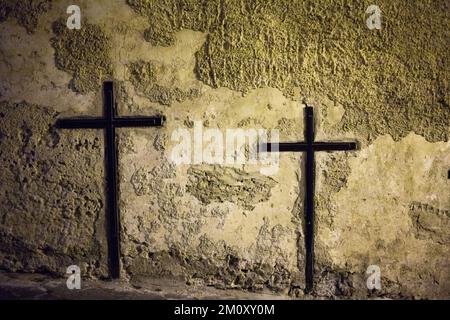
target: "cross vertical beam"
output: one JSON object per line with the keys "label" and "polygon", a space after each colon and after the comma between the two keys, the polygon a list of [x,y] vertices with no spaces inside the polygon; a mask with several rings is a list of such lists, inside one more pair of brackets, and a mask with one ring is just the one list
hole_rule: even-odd
{"label": "cross vertical beam", "polygon": [[106,199],[106,207],[108,227],[108,254],[110,274],[111,278],[120,278],[120,220],[118,204],[118,176],[117,172],[118,164],[117,157],[116,128],[131,127],[157,127],[162,126],[165,120],[165,116],[145,117],[118,117],[116,114],[116,106],[114,92],[114,82],[108,81],[103,84],[103,102],[104,113],[102,118],[84,118],[58,119],[55,127],[69,129],[105,129],[105,152]]}
{"label": "cross vertical beam", "polygon": [[305,238],[305,291],[308,293],[312,292],[314,283],[314,221],[315,223],[314,206],[315,176],[315,152],[324,151],[343,151],[356,150],[357,146],[356,142],[315,142],[314,115],[312,107],[306,106],[304,112],[305,129],[304,131],[305,141],[301,142],[268,143],[261,146],[260,152],[306,152],[305,159],[305,189],[304,204]]}
{"label": "cross vertical beam", "polygon": [[314,261],[314,200],[315,178],[315,168],[313,144],[314,140],[314,117],[312,108],[305,108],[305,135],[307,146],[305,166],[305,185],[306,183],[305,194],[305,246],[306,254],[305,275],[306,291],[309,292],[312,290]]}
{"label": "cross vertical beam", "polygon": [[105,151],[106,165],[106,175],[108,190],[106,196],[110,214],[109,215],[109,245],[108,247],[109,253],[111,278],[120,278],[120,225],[118,205],[117,174],[117,147],[115,139],[116,135],[113,123],[115,116],[115,100],[112,81],[104,84],[104,103],[105,117],[107,122],[106,131],[106,147]]}

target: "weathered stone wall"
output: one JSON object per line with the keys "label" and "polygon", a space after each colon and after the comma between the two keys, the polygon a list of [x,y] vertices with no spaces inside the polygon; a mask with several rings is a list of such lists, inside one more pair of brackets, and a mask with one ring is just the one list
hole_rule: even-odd
{"label": "weathered stone wall", "polygon": [[[78,1],[82,14],[82,30],[68,30],[64,25],[68,1],[1,1],[0,11],[0,267],[6,270],[62,274],[71,263],[81,265],[84,275],[103,278],[107,275],[104,195],[103,136],[100,131],[57,130],[52,126],[58,117],[102,114],[101,82],[108,79],[116,81],[120,115],[166,115],[167,121],[163,128],[118,130],[123,278],[139,276],[178,277],[190,283],[204,283],[223,288],[266,289],[302,297],[304,285],[303,176],[301,154],[281,154],[279,172],[269,177],[259,174],[260,166],[176,165],[169,158],[176,143],[170,139],[173,131],[181,127],[193,131],[194,121],[202,121],[204,128],[251,128],[280,129],[280,140],[303,140],[303,103],[315,106],[318,140],[355,139],[361,144],[358,152],[317,154],[316,172],[316,296],[365,298],[371,296],[418,298],[450,297],[450,183],[446,176],[450,166],[449,25],[449,1],[376,1],[382,11],[383,30],[369,30],[366,25],[368,1],[198,0],[120,0]],[[379,265],[382,275],[382,290],[373,292],[365,288],[367,266]]]}

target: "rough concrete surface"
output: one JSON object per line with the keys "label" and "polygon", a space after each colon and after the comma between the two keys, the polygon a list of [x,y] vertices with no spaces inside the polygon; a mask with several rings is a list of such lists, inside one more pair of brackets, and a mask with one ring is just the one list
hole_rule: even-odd
{"label": "rough concrete surface", "polygon": [[[118,0],[78,1],[82,15],[82,30],[68,30],[64,25],[70,1],[1,1],[0,13],[0,269],[10,272],[45,273],[61,277],[70,264],[80,265],[84,278],[94,282],[108,276],[105,210],[103,134],[98,130],[60,130],[53,127],[57,118],[102,115],[101,81],[115,80],[119,115],[166,115],[164,128],[118,129],[121,234],[122,288],[128,288],[137,279],[170,279],[191,287],[223,289],[212,294],[225,297],[241,291],[268,292],[284,298],[450,298],[450,181],[446,175],[450,168],[449,1],[414,1],[376,0],[382,12],[382,30],[369,30],[366,25],[368,1],[332,0]],[[281,154],[278,173],[266,177],[259,172],[261,165],[176,165],[170,157],[177,142],[170,138],[179,127],[194,133],[196,122],[201,121],[204,128],[279,129],[281,141],[303,140],[303,111],[305,104],[314,106],[317,123],[315,140],[357,140],[360,148],[355,152],[316,154],[316,237],[315,292],[305,297],[304,265],[305,261],[303,212],[304,178],[302,154]],[[375,264],[381,268],[382,290],[366,289],[366,268]],[[10,276],[2,275],[0,283],[13,283]],[[207,297],[196,291],[191,296]]]}

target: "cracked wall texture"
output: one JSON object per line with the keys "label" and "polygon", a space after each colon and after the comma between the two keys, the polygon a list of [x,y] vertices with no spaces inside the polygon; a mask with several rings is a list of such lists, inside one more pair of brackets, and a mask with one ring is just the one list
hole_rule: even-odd
{"label": "cracked wall texture", "polygon": [[[0,178],[0,269],[63,274],[69,264],[80,264],[84,275],[101,278],[107,276],[103,168],[103,136],[100,131],[58,130],[53,127],[56,118],[102,114],[101,82],[106,79],[115,80],[119,115],[164,115],[168,118],[164,128],[118,129],[121,227],[123,277],[179,277],[191,285],[202,283],[225,289],[268,290],[303,298],[304,280],[303,182],[302,155],[287,153],[280,156],[280,171],[271,177],[261,176],[258,165],[233,166],[189,165],[176,166],[169,158],[176,144],[170,137],[175,129],[184,128],[193,134],[195,120],[203,122],[204,129],[251,128],[279,129],[281,141],[303,140],[303,103],[313,104],[317,120],[317,140],[359,140],[361,147],[357,152],[316,155],[316,237],[315,296],[328,298],[351,297],[427,298],[450,297],[450,247],[448,235],[450,202],[450,184],[446,174],[450,166],[449,121],[449,1],[377,1],[382,11],[383,30],[369,31],[365,24],[367,1],[153,0],[80,1],[83,29],[70,31],[63,25],[69,0],[55,1],[5,1],[0,4]],[[379,264],[382,274],[382,290],[374,292],[366,289],[366,267]]]}
{"label": "cracked wall texture", "polygon": [[383,31],[368,32],[365,22],[365,10],[370,3],[363,1],[335,1],[247,0],[181,1],[175,0],[153,1],[127,0],[136,12],[148,17],[150,25],[145,34],[145,39],[154,45],[169,46],[173,44],[175,32],[185,28],[209,33],[207,39],[201,50],[197,51],[195,72],[200,80],[213,87],[224,87],[245,92],[253,88],[270,87],[278,88],[288,95],[293,95],[299,88],[299,94],[306,99],[311,100],[318,96],[326,96],[343,105],[346,111],[340,125],[343,130],[356,132],[371,140],[382,134],[389,134],[396,140],[403,138],[411,131],[424,135],[429,141],[447,140],[450,115],[448,77],[449,64],[448,41],[450,35],[448,12],[450,8],[448,1],[404,1],[386,0],[377,2],[383,13]]}
{"label": "cracked wall texture", "polygon": [[2,268],[12,271],[38,271],[54,273],[60,275],[66,271],[60,266],[78,264],[87,275],[101,277],[106,275],[105,261],[104,216],[103,174],[103,143],[100,134],[93,132],[86,134],[74,134],[67,136],[57,131],[53,126],[58,113],[43,107],[22,103],[18,104],[1,102],[0,119],[0,161],[2,169],[0,173],[2,184],[0,196],[1,209],[0,218],[0,240]]}
{"label": "cracked wall texture", "polygon": [[50,10],[52,4],[52,0],[36,0],[32,1],[28,0],[5,0],[0,3],[0,22],[4,21],[10,17],[14,17],[21,26],[25,27],[28,33],[33,33],[36,28],[38,24],[38,20],[40,16]]}

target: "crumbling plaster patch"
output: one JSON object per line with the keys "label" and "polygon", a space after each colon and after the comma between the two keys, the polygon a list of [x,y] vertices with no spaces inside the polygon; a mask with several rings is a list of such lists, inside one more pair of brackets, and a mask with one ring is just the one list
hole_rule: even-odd
{"label": "crumbling plaster patch", "polygon": [[28,33],[33,33],[37,27],[40,16],[50,10],[52,4],[52,0],[36,0],[32,1],[26,0],[3,0],[0,4],[0,23],[10,18],[15,18],[17,21],[17,23],[24,27]]}
{"label": "crumbling plaster patch", "polygon": [[[319,256],[318,263],[340,269],[344,269],[361,275],[369,265],[378,265],[381,269],[383,282],[387,285],[382,293],[399,294],[406,296],[424,297],[432,291],[434,295],[443,297],[448,296],[450,282],[447,276],[450,272],[449,247],[446,241],[448,232],[448,217],[446,213],[450,207],[450,185],[446,176],[450,161],[449,156],[450,146],[448,142],[430,143],[418,135],[411,134],[400,142],[394,142],[390,136],[379,137],[372,145],[361,150],[358,155],[348,160],[349,173],[345,185],[332,195],[330,200],[334,208],[322,208],[318,212],[318,222],[329,220],[331,223],[321,223],[317,228],[318,233],[317,242]],[[318,190],[319,195],[331,185],[324,183]],[[396,292],[391,292],[396,287]],[[326,179],[326,175],[320,179]]]}
{"label": "crumbling plaster patch", "polygon": [[75,133],[65,135],[53,127],[57,114],[50,109],[24,103],[17,104],[2,102],[0,106],[0,127],[2,132],[0,142],[0,161],[2,169],[0,173],[1,186],[0,199],[0,237],[1,249],[0,257],[2,268],[12,271],[41,272],[48,272],[59,275],[64,274],[69,265],[76,264],[80,266],[86,276],[103,277],[107,275],[106,245],[104,227],[103,160],[103,145],[100,133]]}
{"label": "crumbling plaster patch", "polygon": [[319,100],[323,97],[328,97],[342,105],[346,110],[339,124],[340,130],[357,132],[365,139],[371,141],[380,135],[389,134],[397,141],[404,137],[411,131],[422,135],[429,141],[447,140],[450,115],[448,88],[448,32],[448,1],[399,2],[394,0],[384,0],[377,3],[383,13],[384,28],[380,31],[370,32],[366,27],[364,14],[368,4],[355,1],[301,1],[283,0],[187,1],[167,0],[148,2],[137,0],[127,0],[128,4],[139,14],[148,18],[150,25],[143,37],[153,45],[173,46],[175,32],[185,28],[208,33],[208,37],[201,50],[197,51],[195,71],[199,79],[214,88],[223,87],[245,92],[255,88],[268,87],[278,88],[289,96],[294,96],[297,86],[302,97],[309,100]]}
{"label": "crumbling plaster patch", "polygon": [[[299,157],[294,155],[283,157],[279,176],[260,178],[270,182],[272,197],[264,197],[262,202],[250,200],[250,207],[227,196],[223,199],[213,197],[203,202],[196,198],[198,186],[189,177],[189,172],[213,172],[215,167],[206,165],[192,167],[188,165],[176,167],[170,164],[172,150],[176,142],[170,139],[170,133],[178,127],[194,130],[185,126],[185,120],[189,118],[198,121],[209,121],[209,128],[219,128],[225,134],[225,128],[245,128],[244,122],[250,115],[257,116],[262,114],[260,127],[274,128],[278,123],[277,117],[270,117],[296,104],[297,112],[288,116],[288,120],[301,130],[301,106],[285,98],[278,90],[261,89],[244,97],[229,90],[207,90],[200,98],[172,105],[165,128],[132,131],[125,134],[133,137],[135,147],[121,149],[122,192],[129,195],[122,205],[124,209],[123,220],[125,231],[124,245],[125,265],[130,275],[147,274],[168,274],[187,277],[193,281],[205,281],[219,287],[240,287],[254,290],[269,287],[288,292],[294,282],[297,287],[303,286],[303,280],[297,264],[303,260],[302,243],[299,251],[297,240],[300,235],[301,221],[294,211],[295,200],[298,193],[298,169]],[[241,172],[249,177],[258,170],[258,166],[246,166],[238,170],[239,166],[226,168],[216,167],[220,179],[227,172]],[[163,135],[167,137],[166,144],[157,151],[154,147]],[[272,111],[258,110],[259,103],[272,106]],[[240,175],[229,175],[227,181],[235,180],[238,185]],[[245,112],[238,112],[243,104],[247,107]],[[261,247],[272,249],[261,254]],[[188,108],[193,102],[198,108]]]}

